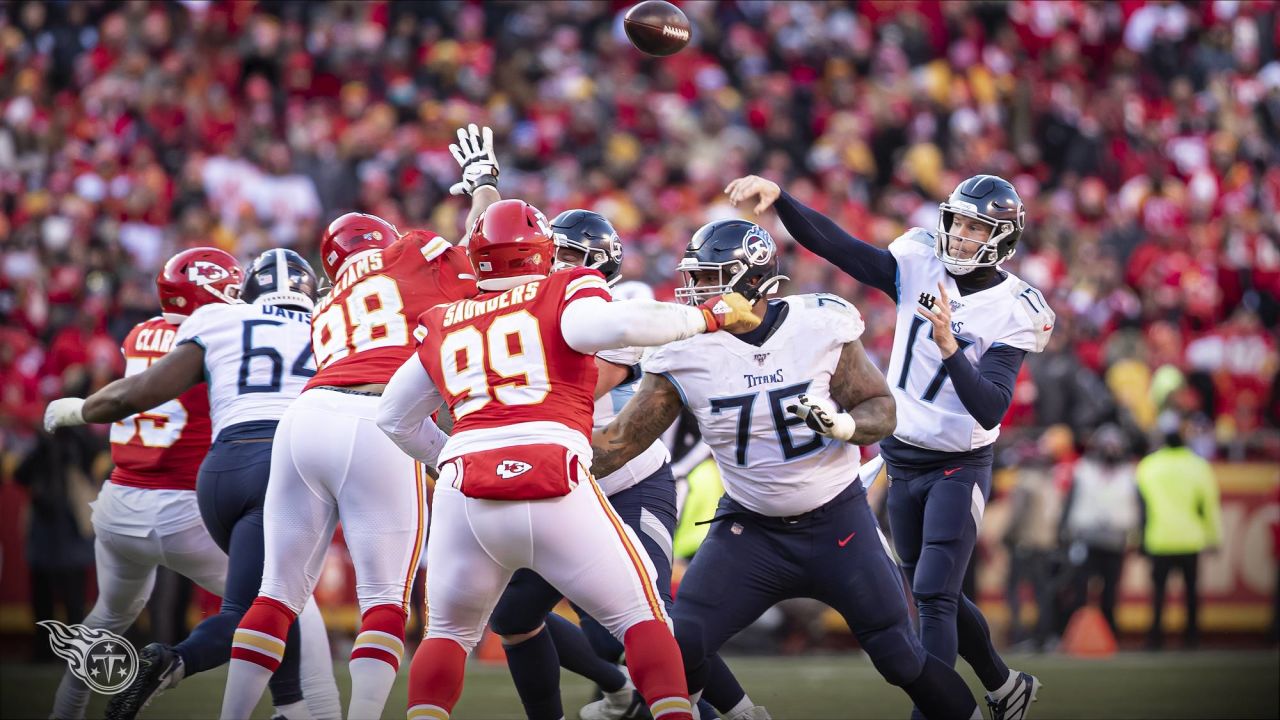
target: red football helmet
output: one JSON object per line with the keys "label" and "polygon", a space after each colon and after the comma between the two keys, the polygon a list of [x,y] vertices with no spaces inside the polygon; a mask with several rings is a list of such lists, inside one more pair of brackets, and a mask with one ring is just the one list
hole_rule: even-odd
{"label": "red football helmet", "polygon": [[401,237],[399,231],[390,223],[374,215],[352,212],[343,215],[331,222],[324,234],[320,244],[320,252],[323,269],[330,280],[336,282],[339,271],[349,256],[363,251],[388,247]]}
{"label": "red football helmet", "polygon": [[481,290],[486,290],[486,281],[527,276],[549,276],[554,259],[554,246],[550,225],[541,211],[522,200],[511,199],[497,202],[487,208],[475,223],[468,237],[467,249],[477,276],[477,283]]}
{"label": "red football helmet", "polygon": [[178,325],[201,306],[216,303],[236,303],[243,276],[242,268],[232,255],[220,249],[208,247],[200,247],[182,251],[168,261],[157,277],[157,288],[164,320]]}

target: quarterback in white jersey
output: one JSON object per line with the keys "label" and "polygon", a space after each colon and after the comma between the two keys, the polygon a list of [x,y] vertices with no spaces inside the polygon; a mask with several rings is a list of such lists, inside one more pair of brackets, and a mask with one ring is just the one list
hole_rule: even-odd
{"label": "quarterback in white jersey", "polygon": [[[310,312],[315,299],[316,277],[307,262],[290,250],[270,250],[255,261],[247,271],[239,296],[245,303],[201,306],[178,327],[173,349],[142,372],[117,381],[73,407],[51,408],[46,423],[54,426],[115,421],[171,399],[201,382],[207,382],[213,442],[200,467],[196,483],[196,499],[205,528],[229,558],[221,611],[200,623],[185,640],[172,648],[155,642],[139,652],[139,671],[133,682],[108,703],[108,718],[134,718],[154,697],[187,676],[222,665],[230,659],[234,629],[257,593],[263,562],[263,511],[274,432],[281,415],[315,370],[311,352]],[[273,703],[284,716],[340,717],[324,625],[313,600],[290,638],[290,655],[272,681]],[[321,680],[307,683],[326,701],[304,708],[299,665]],[[305,650],[298,633],[307,633]]]}
{"label": "quarterback in white jersey", "polygon": [[918,604],[923,642],[932,654],[952,665],[958,654],[965,657],[989,692],[988,701],[995,720],[1016,720],[1025,716],[1040,683],[1034,676],[1009,670],[993,648],[985,619],[960,590],[989,492],[994,443],[1011,401],[1016,376],[1026,355],[1045,349],[1055,317],[1041,293],[998,265],[1014,255],[1026,221],[1023,203],[1010,183],[993,175],[977,175],[962,182],[941,206],[935,231],[913,228],[884,250],[850,236],[828,219],[782,192],[777,184],[754,175],[735,180],[725,189],[734,204],[757,197],[757,214],[772,206],[794,239],[860,281],[887,293],[899,307],[888,376],[899,411],[895,433],[880,444],[890,479],[888,507],[894,541]]}
{"label": "quarterback in white jersey", "polygon": [[[593,436],[593,473],[605,477],[650,445],[688,407],[720,467],[725,490],[709,533],[686,572],[672,614],[693,701],[708,684],[710,667],[723,643],[777,602],[794,596],[820,599],[841,613],[885,679],[905,690],[929,717],[973,717],[978,707],[958,673],[927,654],[913,631],[899,573],[886,553],[859,474],[859,446],[886,438],[895,425],[894,401],[884,378],[868,359],[859,340],[865,327],[855,306],[830,294],[767,298],[781,280],[775,242],[765,229],[745,220],[722,220],[705,225],[693,236],[678,267],[687,282],[676,295],[692,303],[733,290],[749,297],[762,324],[747,333],[689,338],[656,349],[644,359],[641,388],[614,421]],[[728,715],[758,716],[744,696]]]}

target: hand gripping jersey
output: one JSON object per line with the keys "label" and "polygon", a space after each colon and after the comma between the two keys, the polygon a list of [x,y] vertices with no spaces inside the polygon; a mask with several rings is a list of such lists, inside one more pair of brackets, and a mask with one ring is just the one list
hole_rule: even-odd
{"label": "hand gripping jersey", "polygon": [[[110,431],[111,454],[115,467],[111,476],[111,483],[145,489],[194,490],[199,466],[210,446],[211,425],[206,384],[200,383],[175,398],[147,411],[135,414],[113,424]],[[132,376],[142,372],[174,347],[178,326],[156,317],[138,324],[125,339],[122,350],[126,362],[125,375]]]}
{"label": "hand gripping jersey", "polygon": [[306,387],[329,386],[348,386],[386,382],[413,352],[416,342],[413,332],[415,319],[423,312],[436,305],[474,296],[476,292],[473,269],[464,249],[452,246],[441,237],[417,233],[400,240],[385,249],[373,250],[351,256],[329,295],[316,304],[312,326],[312,342],[319,370]]}
{"label": "hand gripping jersey", "polygon": [[942,364],[941,352],[932,338],[932,325],[916,311],[920,293],[938,294],[938,282],[944,283],[950,301],[953,331],[961,351],[976,366],[983,354],[993,345],[1003,344],[1031,352],[1041,352],[1047,345],[1056,317],[1040,292],[1010,273],[1000,285],[964,296],[935,254],[933,237],[926,231],[916,227],[888,246],[898,263],[899,300],[893,348],[886,376],[897,404],[897,426],[894,435],[905,443],[937,451],[958,452],[981,448],[996,441],[1000,427],[986,430],[965,410]]}
{"label": "hand gripping jersey", "polygon": [[474,298],[432,308],[419,319],[425,335],[417,354],[457,421],[440,457],[441,464],[462,454],[526,444],[548,444],[564,446],[589,466],[594,393],[597,371],[593,355],[579,353],[567,345],[560,330],[561,313],[570,302],[589,297],[611,298],[602,275],[593,269],[575,268],[504,291],[483,293]]}
{"label": "hand gripping jersey", "polygon": [[[616,471],[596,480],[606,495],[611,496],[635,485],[655,472],[671,459],[665,444],[660,439]],[[593,429],[605,428],[621,411],[626,404],[635,394],[640,378],[631,378],[615,387],[608,393],[596,400],[593,415]],[[625,367],[636,366],[640,364],[644,348],[628,347],[615,350],[608,350],[597,353],[597,358]]]}
{"label": "hand gripping jersey", "polygon": [[279,420],[288,406],[302,391],[305,384],[315,373],[311,344],[310,315],[304,312],[260,304],[215,304],[199,308],[179,327],[175,344],[195,342],[205,349],[204,361],[214,439],[226,426],[252,421]]}
{"label": "hand gripping jersey", "polygon": [[833,295],[817,294],[784,297],[788,310],[771,336],[760,346],[752,345],[727,332],[700,335],[656,349],[642,362],[645,372],[663,373],[679,391],[686,407],[692,412],[720,468],[727,495],[752,511],[771,516],[789,516],[807,512],[831,500],[857,478],[860,455],[856,446],[818,435],[785,409],[802,394],[827,400],[840,407],[830,396],[830,382],[844,344],[858,340],[865,327],[856,307]]}

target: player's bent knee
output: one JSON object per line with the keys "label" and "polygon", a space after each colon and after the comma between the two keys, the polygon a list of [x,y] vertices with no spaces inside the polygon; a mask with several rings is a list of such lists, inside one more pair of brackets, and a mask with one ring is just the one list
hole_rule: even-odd
{"label": "player's bent knee", "polygon": [[860,635],[859,640],[878,672],[891,684],[897,686],[905,686],[915,681],[923,671],[926,658],[926,651],[915,635],[909,623],[902,623],[885,629]]}
{"label": "player's bent knee", "polygon": [[686,618],[675,618],[674,623],[674,634],[681,653],[686,670],[696,667],[705,660],[706,652],[702,623]]}
{"label": "player's bent knee", "polygon": [[[490,617],[489,625],[493,632],[504,638],[518,636],[532,637],[542,628],[544,623],[543,616],[536,616],[528,612],[518,603],[499,602]],[[519,640],[509,644],[513,644],[524,641]]]}

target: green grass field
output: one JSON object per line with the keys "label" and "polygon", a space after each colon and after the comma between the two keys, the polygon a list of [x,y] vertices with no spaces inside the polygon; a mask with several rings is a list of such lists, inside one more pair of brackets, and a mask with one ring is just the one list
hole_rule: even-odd
{"label": "green grass field", "polygon": [[[1010,657],[1014,666],[1036,673],[1046,683],[1030,716],[1038,720],[1054,718],[1280,718],[1280,653],[1263,651],[1150,654],[1124,654],[1108,660],[1091,661],[1049,656]],[[853,654],[817,657],[731,658],[731,666],[756,701],[767,706],[778,720],[805,720],[859,718],[906,718],[911,710],[904,694],[883,682],[866,659]],[[62,667],[7,665],[0,665],[0,718],[47,718]],[[469,668],[466,690],[454,716],[462,720],[523,718],[505,666],[474,664]],[[191,678],[156,701],[142,718],[215,718],[219,709],[225,673],[220,670]],[[589,689],[584,680],[565,674],[563,691],[568,718],[575,718],[577,708],[589,699]],[[407,665],[391,695],[384,718],[404,718]],[[95,695],[88,717],[101,717],[106,698]],[[344,694],[349,684],[344,663],[335,667]],[[270,717],[265,700],[255,717]],[[977,682],[966,670],[966,677],[976,690]]]}

